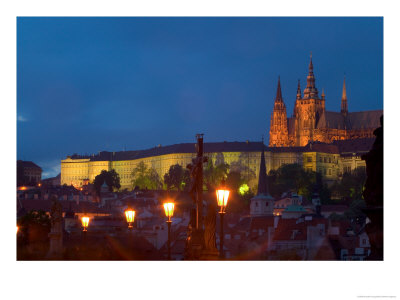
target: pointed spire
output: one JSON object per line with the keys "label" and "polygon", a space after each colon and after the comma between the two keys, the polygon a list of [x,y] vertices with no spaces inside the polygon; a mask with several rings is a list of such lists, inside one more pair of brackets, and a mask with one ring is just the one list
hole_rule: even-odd
{"label": "pointed spire", "polygon": [[347,100],[346,89],[345,81],[345,77],[344,75],[343,85],[342,96],[342,100]]}
{"label": "pointed spire", "polygon": [[280,81],[280,76],[278,76],[278,84],[276,97],[275,101],[283,101],[282,96]]}
{"label": "pointed spire", "polygon": [[319,99],[318,98],[318,91],[316,87],[315,86],[315,79],[313,71],[312,54],[311,52],[310,57],[309,72],[307,78],[307,85],[304,91],[304,99],[315,98]]}
{"label": "pointed spire", "polygon": [[347,114],[348,110],[347,98],[346,89],[345,81],[345,77],[344,75],[343,88],[342,92],[341,109],[341,113],[345,115]]}
{"label": "pointed spire", "polygon": [[264,147],[264,143],[262,138],[262,148],[260,165],[259,176],[258,186],[257,195],[265,195],[265,196],[269,195],[266,170],[265,162]]}
{"label": "pointed spire", "polygon": [[325,100],[325,96],[324,89],[322,89],[321,99],[322,98],[324,100]]}
{"label": "pointed spire", "polygon": [[300,100],[302,96],[301,94],[300,79],[298,79],[298,81],[297,94],[296,99]]}

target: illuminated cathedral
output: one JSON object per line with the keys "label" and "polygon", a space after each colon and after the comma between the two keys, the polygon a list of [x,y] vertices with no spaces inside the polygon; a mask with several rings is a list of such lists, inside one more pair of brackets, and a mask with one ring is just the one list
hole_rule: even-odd
{"label": "illuminated cathedral", "polygon": [[311,56],[309,66],[309,70],[307,78],[307,85],[302,94],[300,86],[300,81],[298,82],[296,99],[292,117],[287,117],[286,107],[283,99],[281,90],[280,79],[278,79],[278,84],[276,97],[274,103],[274,108],[271,117],[269,140],[269,147],[305,146],[310,142],[317,141],[327,143],[331,143],[336,140],[343,140],[374,137],[373,132],[376,128],[380,126],[379,120],[384,111],[380,110],[355,112],[348,112],[348,107],[346,91],[346,84],[344,78],[340,112],[325,111],[325,96],[323,90],[320,97],[316,86],[312,60]]}

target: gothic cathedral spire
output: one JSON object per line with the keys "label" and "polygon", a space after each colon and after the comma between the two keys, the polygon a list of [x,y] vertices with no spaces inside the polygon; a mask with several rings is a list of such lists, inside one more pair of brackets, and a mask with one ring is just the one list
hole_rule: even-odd
{"label": "gothic cathedral spire", "polygon": [[278,83],[277,92],[275,100],[275,102],[283,102],[281,89],[280,80],[280,76],[278,76]]}
{"label": "gothic cathedral spire", "polygon": [[281,89],[280,78],[278,78],[278,83],[276,95],[274,105],[273,111],[271,116],[270,131],[270,135],[269,133],[270,138],[269,143],[270,146],[278,146],[276,147],[288,146],[288,127],[287,120],[286,107],[283,101],[282,93]]}
{"label": "gothic cathedral spire", "polygon": [[318,99],[318,91],[315,86],[315,77],[313,71],[312,55],[310,55],[309,72],[307,78],[307,85],[304,91],[304,99]]}
{"label": "gothic cathedral spire", "polygon": [[298,81],[297,94],[296,98],[297,100],[301,100],[302,97],[300,83],[300,78]]}
{"label": "gothic cathedral spire", "polygon": [[341,108],[341,112],[344,116],[345,115],[348,113],[348,109],[347,98],[346,91],[345,78],[344,76],[343,87],[342,93]]}

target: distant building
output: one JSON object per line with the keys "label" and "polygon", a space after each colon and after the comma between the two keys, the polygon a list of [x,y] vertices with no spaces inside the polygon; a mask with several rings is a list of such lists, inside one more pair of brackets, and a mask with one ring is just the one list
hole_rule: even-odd
{"label": "distant building", "polygon": [[384,111],[380,110],[355,112],[348,112],[348,106],[345,79],[343,82],[343,86],[340,112],[325,111],[325,95],[323,91],[320,97],[315,84],[312,59],[310,59],[309,70],[307,78],[307,85],[302,96],[299,80],[297,90],[297,94],[293,113],[291,117],[287,117],[286,107],[282,96],[280,80],[278,78],[278,86],[273,111],[271,116],[269,136],[269,147],[276,147],[304,146],[311,142],[316,141],[327,143],[331,143],[337,140],[344,140],[374,137],[373,132],[376,128],[380,126],[379,120]]}
{"label": "distant building", "polygon": [[36,185],[41,182],[42,168],[37,165],[31,161],[26,161],[18,160],[17,163],[17,186],[28,185]]}

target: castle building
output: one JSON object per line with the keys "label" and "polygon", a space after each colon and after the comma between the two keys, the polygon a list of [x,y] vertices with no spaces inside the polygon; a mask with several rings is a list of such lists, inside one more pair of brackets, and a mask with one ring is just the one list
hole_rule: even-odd
{"label": "castle building", "polygon": [[[228,163],[231,170],[239,171],[243,177],[247,179],[250,187],[257,188],[261,166],[265,165],[266,173],[277,169],[283,165],[296,163],[302,166],[307,171],[320,172],[326,181],[336,181],[344,172],[350,172],[359,167],[365,167],[365,161],[361,160],[361,155],[367,153],[371,148],[375,138],[366,138],[350,140],[338,140],[331,144],[327,144],[319,142],[312,142],[302,147],[266,147],[262,142],[226,142],[204,143],[204,153],[216,165],[223,163]],[[186,143],[166,146],[160,146],[145,150],[110,152],[105,151],[90,155],[71,155],[61,161],[61,184],[72,185],[76,187],[80,187],[89,182],[93,182],[95,177],[105,170],[109,171],[113,169],[119,174],[122,189],[132,189],[132,172],[142,161],[147,167],[155,169],[162,179],[172,165],[178,164],[185,168],[196,156],[195,143]],[[262,148],[265,152],[265,158],[262,164]]]}
{"label": "castle building", "polygon": [[300,81],[298,82],[296,99],[292,117],[287,117],[286,107],[282,96],[280,78],[278,78],[278,84],[273,111],[271,117],[269,137],[269,147],[305,146],[310,142],[317,141],[325,143],[331,143],[336,140],[344,140],[374,137],[373,132],[376,128],[380,126],[379,120],[384,111],[379,110],[356,112],[348,112],[348,101],[346,91],[346,84],[344,78],[340,112],[325,111],[325,95],[323,91],[320,97],[315,84],[315,80],[313,62],[310,57],[309,72],[307,78],[307,84],[302,96],[300,85]]}

